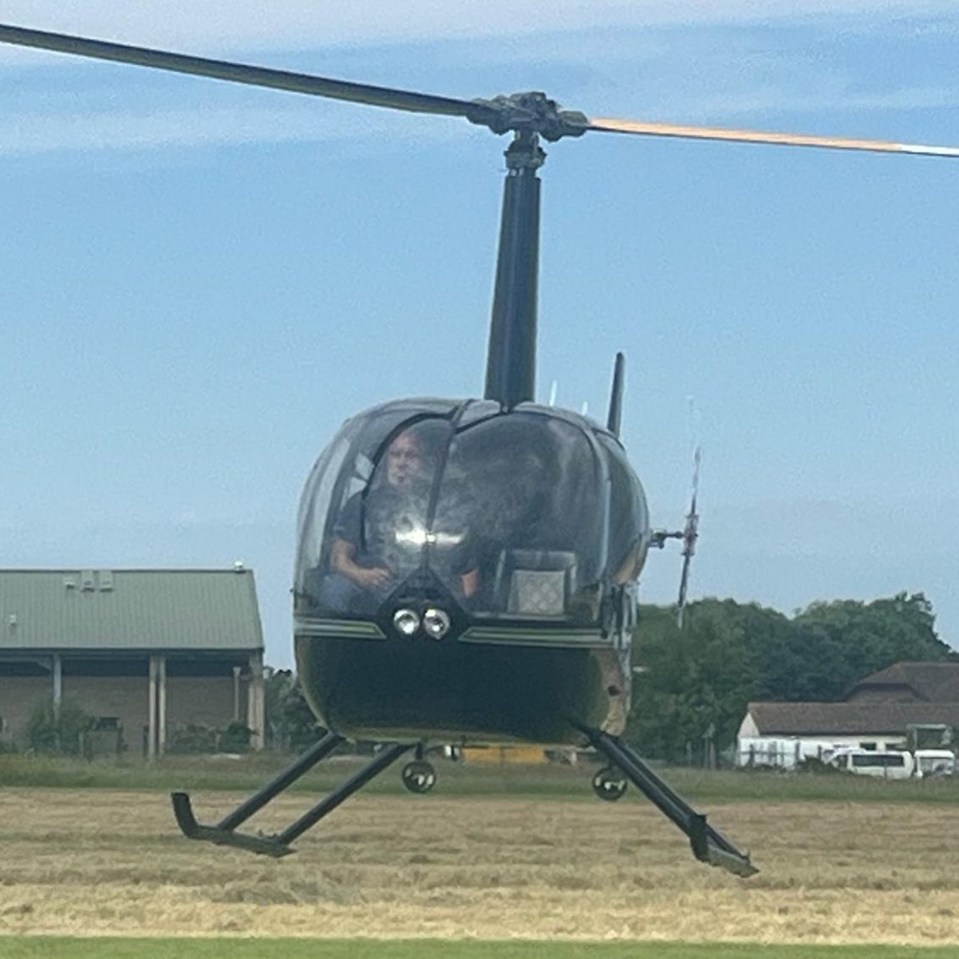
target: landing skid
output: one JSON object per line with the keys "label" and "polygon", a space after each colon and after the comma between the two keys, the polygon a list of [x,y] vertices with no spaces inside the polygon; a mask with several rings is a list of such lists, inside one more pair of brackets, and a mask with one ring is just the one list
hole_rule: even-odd
{"label": "landing skid", "polygon": [[290,766],[261,788],[215,826],[199,824],[194,815],[189,794],[175,791],[171,795],[175,817],[182,832],[189,839],[209,841],[219,845],[226,845],[277,858],[294,853],[289,844],[335,809],[346,799],[365,785],[414,745],[410,743],[393,744],[384,748],[365,766],[284,830],[271,836],[260,836],[235,832],[236,828],[252,816],[334,750],[345,739],[330,732],[325,737],[299,757]]}
{"label": "landing skid", "polygon": [[[398,743],[384,747],[371,761],[284,830],[269,836],[238,833],[237,828],[337,748],[345,739],[329,732],[326,736],[214,826],[200,824],[194,815],[189,794],[182,792],[172,793],[172,801],[177,823],[186,838],[226,845],[277,858],[292,854],[291,843],[409,750],[416,748],[418,757],[404,768],[404,785],[413,792],[428,792],[436,779],[431,765],[422,759],[422,744]],[[748,855],[742,853],[720,833],[707,824],[705,815],[696,812],[644,763],[632,749],[619,738],[597,730],[583,728],[595,748],[609,759],[612,768],[600,772],[609,776],[597,793],[608,799],[618,798],[626,786],[615,773],[618,769],[689,838],[693,854],[701,861],[724,868],[737,875],[747,877],[757,872]]]}
{"label": "landing skid", "polygon": [[689,838],[693,854],[700,861],[723,868],[741,877],[749,877],[759,871],[751,862],[748,854],[743,854],[719,832],[707,824],[706,816],[698,813],[653,772],[633,750],[619,738],[597,730],[585,729],[594,747],[606,756],[615,767],[621,770],[640,791]]}

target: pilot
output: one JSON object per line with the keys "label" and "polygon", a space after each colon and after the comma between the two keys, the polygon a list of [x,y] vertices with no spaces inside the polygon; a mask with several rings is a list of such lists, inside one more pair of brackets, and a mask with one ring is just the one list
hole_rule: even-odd
{"label": "pilot", "polygon": [[[334,527],[328,574],[320,591],[321,604],[339,610],[372,611],[401,579],[418,566],[424,542],[426,513],[431,489],[431,478],[424,441],[414,430],[407,429],[393,438],[385,455],[385,469],[381,467],[367,491],[353,495],[344,506]],[[463,595],[466,599],[476,594],[479,584],[478,570],[464,545],[450,561]]]}

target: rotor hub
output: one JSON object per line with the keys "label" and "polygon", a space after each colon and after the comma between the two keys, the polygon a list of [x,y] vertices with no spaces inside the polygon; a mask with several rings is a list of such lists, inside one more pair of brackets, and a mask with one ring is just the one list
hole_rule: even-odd
{"label": "rotor hub", "polygon": [[512,131],[519,133],[538,134],[551,143],[567,136],[580,136],[588,130],[589,119],[582,112],[562,110],[557,102],[549,98],[543,92],[531,91],[506,96],[501,94],[491,99],[477,99],[473,101],[477,109],[466,116],[471,122],[488,127],[493,133],[502,134]]}
{"label": "rotor hub", "polygon": [[504,153],[507,168],[513,176],[523,170],[538,170],[545,162],[547,154],[539,145],[539,134],[522,131],[514,133],[514,138],[510,145]]}

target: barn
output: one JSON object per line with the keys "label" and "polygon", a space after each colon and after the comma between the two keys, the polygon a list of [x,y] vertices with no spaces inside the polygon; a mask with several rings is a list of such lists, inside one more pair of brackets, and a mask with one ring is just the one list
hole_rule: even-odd
{"label": "barn", "polygon": [[25,749],[25,734],[31,717],[48,705],[55,715],[69,704],[92,718],[93,728],[131,755],[157,756],[169,750],[188,730],[221,731],[234,724],[248,727],[252,748],[262,748],[264,735],[263,639],[253,572],[239,563],[227,569],[0,569],[0,741]]}

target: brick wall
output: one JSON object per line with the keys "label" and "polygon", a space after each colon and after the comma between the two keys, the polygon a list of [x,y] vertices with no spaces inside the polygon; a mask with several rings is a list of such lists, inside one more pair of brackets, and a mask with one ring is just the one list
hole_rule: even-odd
{"label": "brick wall", "polygon": [[[62,681],[62,701],[79,707],[94,717],[116,717],[122,725],[124,741],[130,755],[139,755],[143,749],[145,728],[149,721],[149,680],[145,677],[65,676]],[[168,677],[166,718],[167,736],[176,727],[192,723],[222,729],[234,719],[234,681],[232,676],[222,677]],[[4,724],[0,736],[5,740],[15,740],[24,748],[23,736],[27,720],[37,705],[52,702],[52,677],[0,677],[0,718]],[[240,683],[239,716],[244,725],[247,720],[248,680]]]}

